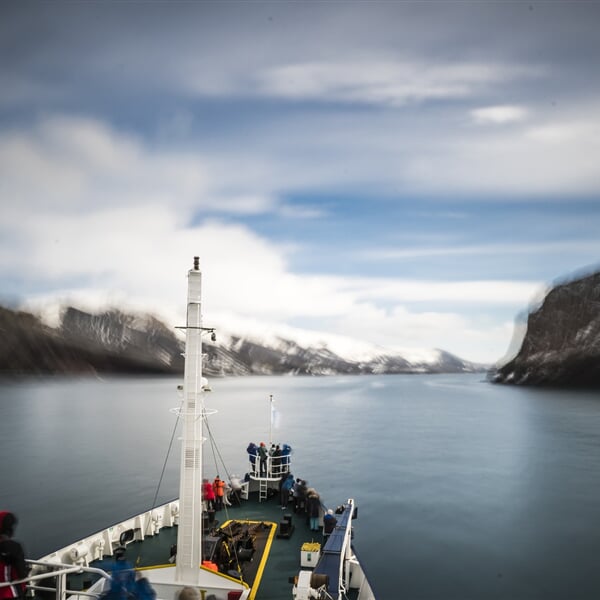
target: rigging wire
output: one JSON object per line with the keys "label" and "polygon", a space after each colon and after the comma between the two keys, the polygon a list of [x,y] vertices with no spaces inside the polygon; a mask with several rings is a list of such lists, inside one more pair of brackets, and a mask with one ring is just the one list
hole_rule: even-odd
{"label": "rigging wire", "polygon": [[[218,475],[219,471],[218,459],[225,470],[226,481],[231,481],[231,475],[229,472],[220,452],[213,434],[208,423],[207,415],[205,413],[204,418],[204,424],[210,441],[216,472]],[[235,562],[238,572],[240,575],[241,581],[244,581],[240,562],[237,549],[237,544],[233,543],[232,546]],[[223,509],[225,513],[226,522],[231,520],[229,516],[228,505],[223,501]],[[231,522],[228,527],[230,536],[233,540],[233,535]]]}
{"label": "rigging wire", "polygon": [[[178,411],[176,411],[177,417],[171,435],[167,451],[165,457],[152,503],[151,502],[150,514],[156,507],[157,500],[164,476],[172,448],[179,422],[181,413],[183,409],[183,397]],[[144,535],[148,535],[149,528],[152,520],[150,517],[147,522],[146,528]],[[138,564],[141,558],[141,546],[139,551],[135,563]]]}

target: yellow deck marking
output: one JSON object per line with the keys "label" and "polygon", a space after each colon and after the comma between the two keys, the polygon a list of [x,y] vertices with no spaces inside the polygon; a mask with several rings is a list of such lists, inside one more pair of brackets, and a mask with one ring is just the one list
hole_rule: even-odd
{"label": "yellow deck marking", "polygon": [[[267,525],[271,528],[261,559],[261,561],[257,569],[256,575],[248,600],[254,600],[258,590],[276,532],[277,524],[273,522],[236,519],[225,522],[221,527],[223,529],[233,522],[237,522],[245,524],[262,524]],[[226,574],[204,567],[200,565],[200,569],[205,570],[242,585],[246,588],[250,587],[247,583],[242,580],[234,578]],[[175,565],[169,564],[158,565],[134,568],[136,571],[140,571],[173,567]]]}
{"label": "yellow deck marking", "polygon": [[257,570],[256,575],[248,600],[254,600],[258,590],[260,583],[268,558],[273,540],[276,534],[277,524],[272,522],[235,519],[228,521],[221,526],[221,530],[233,522],[237,522],[245,524],[263,524],[268,525],[272,528],[267,539],[261,561]]}
{"label": "yellow deck marking", "polygon": [[151,565],[142,567],[135,567],[134,571],[140,571],[156,569],[160,569],[172,567],[174,568],[176,566],[172,563],[168,563],[168,564],[155,565]]}

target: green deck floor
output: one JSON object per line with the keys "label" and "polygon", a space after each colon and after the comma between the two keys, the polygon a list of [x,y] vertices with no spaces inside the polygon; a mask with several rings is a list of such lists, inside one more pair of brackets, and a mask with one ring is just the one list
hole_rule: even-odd
{"label": "green deck floor", "polygon": [[[294,529],[289,539],[275,536],[264,572],[256,596],[256,600],[285,600],[292,597],[292,584],[288,581],[300,572],[301,548],[305,542],[316,542],[323,543],[321,532],[313,532],[309,529],[306,516],[294,513],[292,506],[283,511],[276,495],[266,501],[258,502],[257,496],[252,493],[248,501],[242,500],[240,506],[231,506],[214,514],[220,525],[230,519],[275,522],[279,526],[285,515],[291,515]],[[126,559],[136,567],[145,567],[168,563],[171,547],[176,544],[177,527],[163,527],[158,535],[148,537],[142,542],[132,542],[127,546]],[[96,561],[91,565],[110,571],[113,559],[109,558],[102,561]],[[83,583],[74,580],[70,583],[77,589]]]}

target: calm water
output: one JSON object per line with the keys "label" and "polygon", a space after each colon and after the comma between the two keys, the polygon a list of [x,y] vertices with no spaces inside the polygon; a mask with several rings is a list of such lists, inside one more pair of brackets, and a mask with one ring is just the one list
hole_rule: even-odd
{"label": "calm water", "polygon": [[[314,378],[247,378],[215,380],[206,405],[219,410],[210,427],[230,473],[244,474],[247,442],[269,441],[269,394],[274,394],[276,413],[273,441],[292,444],[294,474],[308,479],[331,507],[353,495],[359,507],[355,541],[379,600],[416,599],[592,599],[600,596],[600,394],[546,391],[491,386],[479,376],[428,376],[424,375]],[[21,518],[18,535],[33,558],[149,507],[154,497],[177,419],[168,409],[179,405],[175,379],[57,380],[0,385],[1,509],[13,509]],[[178,433],[157,495],[160,502],[177,496]],[[206,468],[210,474],[226,472],[205,448]]]}

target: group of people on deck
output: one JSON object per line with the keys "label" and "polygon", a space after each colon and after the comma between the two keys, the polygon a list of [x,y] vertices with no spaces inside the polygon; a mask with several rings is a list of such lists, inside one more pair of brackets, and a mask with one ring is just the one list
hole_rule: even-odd
{"label": "group of people on deck", "polygon": [[[281,506],[282,510],[288,509],[291,501],[293,505],[294,513],[306,515],[311,531],[320,531],[319,520],[321,505],[320,494],[313,488],[308,486],[306,481],[299,478],[294,479],[293,474],[289,473],[281,478],[280,492]],[[337,520],[334,515],[333,511],[329,508],[326,512],[323,518],[323,535],[325,540],[331,534],[337,524]]]}
{"label": "group of people on deck", "polygon": [[251,471],[253,475],[257,475],[261,477],[279,477],[289,472],[291,448],[288,444],[272,444],[269,450],[263,441],[258,446],[251,441],[246,449],[249,456],[251,465]]}
{"label": "group of people on deck", "polygon": [[222,509],[224,504],[224,500],[226,493],[226,483],[217,475],[212,483],[207,479],[203,479],[202,490],[202,498],[207,510],[211,510],[218,511]]}
{"label": "group of people on deck", "polygon": [[[292,449],[288,444],[277,445],[272,443],[269,450],[263,441],[257,445],[251,441],[247,448],[251,466],[251,475],[272,478],[280,478],[279,489],[281,507],[284,511],[292,504],[294,512],[298,514],[305,515],[311,530],[316,531],[320,530],[319,520],[321,508],[321,501],[318,492],[313,488],[308,486],[307,482],[300,478],[295,478],[290,471],[291,461],[290,456]],[[323,518],[323,534],[326,540],[336,526],[337,521],[332,510],[327,510]]]}
{"label": "group of people on deck", "polygon": [[229,482],[222,480],[218,474],[212,482],[205,478],[202,484],[202,492],[203,510],[218,511],[222,510],[224,506],[239,505],[242,487],[242,483],[240,479],[237,475],[231,475]]}

